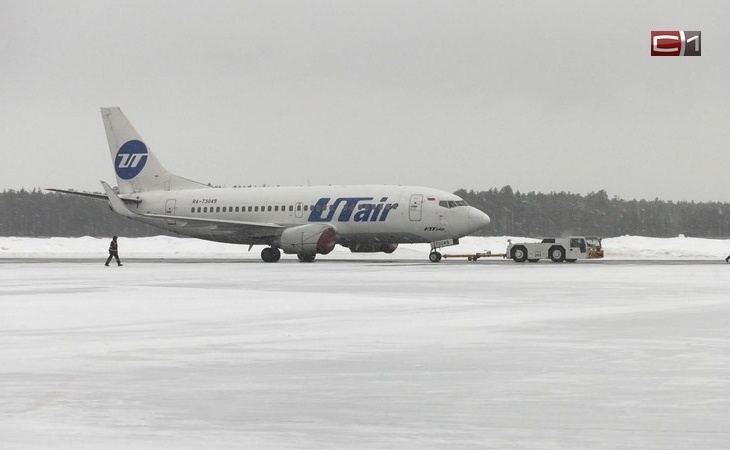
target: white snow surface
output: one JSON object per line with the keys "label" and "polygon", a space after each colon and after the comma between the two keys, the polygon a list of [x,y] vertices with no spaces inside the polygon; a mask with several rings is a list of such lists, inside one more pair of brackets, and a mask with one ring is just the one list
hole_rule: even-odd
{"label": "white snow surface", "polygon": [[[634,236],[624,236],[603,239],[606,259],[684,259],[715,260],[724,258],[730,251],[730,240],[691,238],[681,236],[674,238],[657,238]],[[202,240],[161,236],[142,238],[119,238],[120,257],[127,258],[225,258],[260,259],[260,251],[264,246],[256,246],[249,252],[247,246],[211,242]],[[38,238],[0,237],[0,258],[78,258],[105,257],[110,238],[83,237],[79,238]],[[387,259],[391,260],[420,259],[426,258],[430,248],[427,244],[401,245],[393,254],[373,253],[354,253],[338,245],[330,255],[318,255],[317,260],[347,257],[363,259]],[[443,253],[469,253],[489,251],[496,253],[504,252],[510,239],[514,242],[537,242],[535,238],[506,237],[463,237],[459,245],[442,249]],[[283,258],[297,258],[284,254]]]}
{"label": "white snow surface", "polygon": [[[0,239],[0,448],[15,449],[581,449],[727,449],[730,438],[730,264],[724,263],[729,241],[684,238],[660,239],[625,237],[604,240],[607,259],[566,264],[519,264],[501,259],[427,261],[428,246],[404,246],[392,254],[352,254],[343,248],[307,264],[287,254],[276,265],[260,262],[259,249],[164,237],[129,239],[119,239],[123,267],[103,267],[108,239]],[[461,245],[443,252],[503,251],[508,238],[466,238]]]}

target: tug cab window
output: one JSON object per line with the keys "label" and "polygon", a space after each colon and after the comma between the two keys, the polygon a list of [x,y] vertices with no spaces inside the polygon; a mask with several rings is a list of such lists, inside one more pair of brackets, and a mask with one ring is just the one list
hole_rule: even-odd
{"label": "tug cab window", "polygon": [[589,248],[598,249],[601,247],[601,241],[599,238],[595,237],[586,237],[586,241],[587,245]]}
{"label": "tug cab window", "polygon": [[570,240],[570,244],[571,248],[579,248],[582,253],[586,252],[586,244],[584,239],[578,238],[573,238]]}

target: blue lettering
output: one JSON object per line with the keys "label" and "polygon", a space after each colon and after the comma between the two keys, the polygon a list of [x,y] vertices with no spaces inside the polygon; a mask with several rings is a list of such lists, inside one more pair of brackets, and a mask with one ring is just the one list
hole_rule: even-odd
{"label": "blue lettering", "polygon": [[373,222],[377,221],[379,215],[383,207],[383,203],[378,203],[380,204],[375,205],[372,214],[369,221]]}
{"label": "blue lettering", "polygon": [[331,210],[327,217],[322,218],[322,213],[326,208],[330,198],[320,198],[314,206],[309,216],[308,221],[311,222],[326,222],[331,221],[332,215],[334,214],[334,210]]}
{"label": "blue lettering", "polygon": [[368,220],[372,211],[373,204],[362,204],[358,206],[359,211],[355,214],[354,221],[357,222],[364,222]]}
{"label": "blue lettering", "polygon": [[380,221],[385,221],[387,217],[389,212],[392,210],[397,209],[398,205],[397,203],[389,204],[391,203],[387,204],[386,204],[382,213],[380,216]]}
{"label": "blue lettering", "polygon": [[350,198],[338,199],[338,201],[343,199],[346,203],[345,206],[342,210],[338,218],[338,222],[344,222],[349,221],[356,206],[359,201],[364,200],[372,200],[372,197],[359,197],[357,198]]}
{"label": "blue lettering", "polygon": [[379,203],[375,204],[371,203],[359,203],[365,201],[372,201],[374,197],[346,197],[338,198],[329,206],[331,198],[325,197],[318,200],[313,207],[308,218],[309,222],[331,222],[341,204],[343,205],[337,218],[337,222],[347,222],[351,220],[356,222],[377,221],[385,221],[390,211],[398,208],[398,203],[385,203],[388,197],[382,197]]}

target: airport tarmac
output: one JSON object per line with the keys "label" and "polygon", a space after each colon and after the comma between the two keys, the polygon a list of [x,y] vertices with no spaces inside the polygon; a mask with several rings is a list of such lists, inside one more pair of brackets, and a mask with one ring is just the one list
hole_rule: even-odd
{"label": "airport tarmac", "polygon": [[126,259],[123,267],[104,267],[99,259],[0,260],[0,440],[10,448],[417,448],[616,449],[727,448],[730,410],[730,266],[712,261],[580,261],[574,264],[518,264],[507,261],[422,261],[390,259],[358,260],[354,257],[303,264],[289,258],[272,265],[253,260]]}

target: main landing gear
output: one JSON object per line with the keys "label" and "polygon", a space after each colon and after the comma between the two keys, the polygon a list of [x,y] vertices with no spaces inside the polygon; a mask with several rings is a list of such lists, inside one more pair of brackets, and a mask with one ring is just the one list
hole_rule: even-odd
{"label": "main landing gear", "polygon": [[[273,263],[279,261],[281,257],[281,251],[277,247],[272,246],[264,248],[261,252],[261,259],[265,262],[269,263]],[[300,262],[313,262],[316,256],[316,253],[297,253],[297,257]]]}
{"label": "main landing gear", "polygon": [[271,246],[273,247],[268,247],[264,248],[261,252],[261,257],[264,262],[276,262],[281,258],[281,253],[278,248]]}
{"label": "main landing gear", "polygon": [[317,254],[313,253],[297,253],[297,256],[300,262],[313,262]]}

